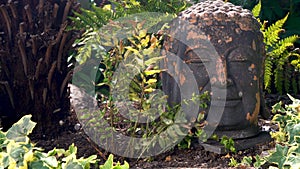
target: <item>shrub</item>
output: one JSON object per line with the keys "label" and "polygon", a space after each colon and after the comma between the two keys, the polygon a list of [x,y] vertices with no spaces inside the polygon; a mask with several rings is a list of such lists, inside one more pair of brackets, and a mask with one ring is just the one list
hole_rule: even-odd
{"label": "shrub", "polygon": [[[55,148],[47,153],[43,151],[43,149],[36,147],[30,140],[28,136],[32,131],[37,123],[30,121],[31,115],[25,115],[6,132],[0,131],[0,169],[8,168],[9,169],[28,169],[26,168],[35,169],[89,169],[91,166],[91,164],[96,164],[97,160],[97,155],[92,155],[87,158],[76,158],[77,148],[73,144],[69,146],[68,150],[60,149]],[[113,157],[111,154],[105,164],[100,166],[100,169],[127,169],[130,167],[126,161],[122,166],[120,163],[113,165]]]}
{"label": "shrub", "polygon": [[[265,88],[271,93],[271,87],[275,88],[274,92],[278,92],[282,95],[284,91],[287,92],[291,91],[296,94],[299,91],[300,87],[299,79],[297,80],[299,74],[292,72],[299,71],[300,67],[300,55],[297,50],[297,49],[293,50],[294,44],[299,38],[299,35],[294,35],[283,38],[279,37],[284,31],[282,28],[287,19],[289,15],[288,13],[284,18],[279,20],[267,27],[267,21],[261,22],[258,17],[260,13],[261,9],[261,2],[259,2],[253,9],[252,11],[254,15],[261,24],[261,30],[264,36],[264,41],[266,49],[266,58],[265,63],[264,82]],[[271,85],[273,82],[274,86]]]}
{"label": "shrub", "polygon": [[252,165],[257,168],[262,166],[263,164],[267,164],[271,166],[275,169],[275,168],[300,169],[300,100],[296,99],[289,95],[288,96],[293,102],[292,104],[283,106],[281,102],[275,104],[272,108],[272,112],[276,113],[272,120],[273,123],[277,123],[279,127],[279,131],[269,133],[275,140],[276,144],[274,150],[269,150],[269,155],[265,157],[261,157],[258,155],[254,156],[255,161],[252,161],[252,157],[244,157],[243,161],[239,164],[233,157],[229,165],[234,166],[248,166]]}

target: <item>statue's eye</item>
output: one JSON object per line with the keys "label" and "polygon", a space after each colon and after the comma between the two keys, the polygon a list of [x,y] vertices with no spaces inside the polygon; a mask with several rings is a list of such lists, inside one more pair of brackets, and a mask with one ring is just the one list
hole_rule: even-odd
{"label": "statue's eye", "polygon": [[253,58],[253,52],[248,50],[246,50],[248,48],[245,48],[245,50],[242,50],[239,48],[235,50],[234,50],[228,55],[227,60],[229,62],[244,62],[251,61]]}
{"label": "statue's eye", "polygon": [[200,63],[198,64],[209,62],[211,61],[211,54],[205,50],[201,49],[203,50],[197,49],[193,49],[195,50],[191,50],[187,52],[187,59],[184,61],[187,63]]}
{"label": "statue's eye", "polygon": [[228,58],[228,61],[231,62],[244,62],[248,61],[247,57],[246,57],[242,55],[232,55],[234,56],[230,55],[232,56]]}
{"label": "statue's eye", "polygon": [[190,63],[204,64],[210,62],[211,60],[207,58],[200,58],[196,59],[190,59],[185,61],[185,63],[189,64]]}

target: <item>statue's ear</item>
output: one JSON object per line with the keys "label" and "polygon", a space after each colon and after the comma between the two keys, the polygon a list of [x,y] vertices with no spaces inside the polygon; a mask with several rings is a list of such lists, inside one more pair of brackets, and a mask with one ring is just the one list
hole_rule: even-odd
{"label": "statue's ear", "polygon": [[271,113],[267,106],[265,102],[264,93],[261,89],[260,104],[261,102],[260,107],[260,113],[263,118],[263,119],[267,119],[269,118]]}

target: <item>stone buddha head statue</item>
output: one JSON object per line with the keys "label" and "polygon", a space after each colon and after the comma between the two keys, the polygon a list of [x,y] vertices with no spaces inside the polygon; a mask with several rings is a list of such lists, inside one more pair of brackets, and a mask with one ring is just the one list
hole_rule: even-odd
{"label": "stone buddha head statue", "polygon": [[[263,71],[265,52],[263,41],[263,36],[260,30],[260,25],[250,11],[234,5],[230,3],[226,3],[220,0],[214,1],[205,1],[194,5],[179,14],[179,15],[170,25],[169,36],[165,39],[164,46],[164,54],[168,56],[164,61],[164,68],[171,69],[180,72],[180,66],[175,63],[169,63],[170,58],[174,55],[178,56],[189,68],[196,80],[198,88],[200,94],[208,91],[216,100],[209,103],[207,108],[200,108],[200,111],[205,112],[207,117],[209,118],[208,111],[210,107],[214,107],[223,106],[223,112],[217,112],[222,116],[216,128],[215,133],[220,136],[225,135],[235,138],[244,138],[253,136],[258,133],[257,121],[259,113],[268,116],[264,112],[264,104],[262,91]],[[176,77],[165,72],[162,77],[164,92],[169,96],[168,101],[171,105],[180,103],[180,93],[181,83],[176,83]],[[218,92],[225,91],[225,95],[222,99],[218,97]],[[224,103],[219,105],[218,98]],[[182,79],[179,72],[178,79]],[[188,80],[183,83],[189,83]],[[172,53],[171,57],[168,53]],[[207,119],[209,121],[214,119]]]}

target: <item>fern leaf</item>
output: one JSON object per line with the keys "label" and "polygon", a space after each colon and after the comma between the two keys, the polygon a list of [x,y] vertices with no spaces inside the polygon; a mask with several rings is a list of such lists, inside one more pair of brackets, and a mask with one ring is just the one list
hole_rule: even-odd
{"label": "fern leaf", "polygon": [[276,90],[280,93],[281,96],[283,93],[283,68],[281,66],[277,66],[274,71],[274,81]]}
{"label": "fern leaf", "polygon": [[88,43],[82,46],[78,49],[78,55],[76,55],[76,60],[80,63],[78,64],[82,64],[85,63],[87,59],[91,57],[92,53],[92,45],[89,45]]}
{"label": "fern leaf", "polygon": [[297,82],[296,78],[298,77],[294,77],[293,79],[292,77],[292,82],[291,86],[292,84],[292,89],[294,94],[297,94],[299,90],[298,89],[297,83],[300,83],[298,82]]}
{"label": "fern leaf", "polygon": [[272,74],[272,69],[273,65],[272,58],[268,57],[267,57],[265,61],[265,66],[264,79],[265,89],[269,89],[270,87],[271,77],[273,73]]}
{"label": "fern leaf", "polygon": [[87,28],[92,27],[90,26],[94,24],[92,20],[91,21],[89,17],[85,17],[87,16],[85,14],[81,14],[76,12],[74,12],[74,14],[77,18],[78,20],[81,24],[81,28],[78,29]]}
{"label": "fern leaf", "polygon": [[297,35],[294,35],[290,36],[281,40],[276,44],[274,48],[270,53],[270,55],[276,58],[276,57],[280,57],[287,49],[289,47],[295,46],[294,45],[294,44],[298,39],[299,37]]}
{"label": "fern leaf", "polygon": [[280,38],[279,35],[280,32],[282,32],[282,28],[287,19],[289,15],[288,13],[284,18],[277,21],[266,29],[264,33],[265,35],[265,42],[267,46],[272,46],[277,43]]}
{"label": "fern leaf", "polygon": [[99,28],[106,24],[109,20],[110,19],[115,19],[112,11],[102,9],[102,8],[94,6],[93,4],[92,7],[93,12],[94,10],[95,16],[97,19],[98,24],[99,22],[98,28]]}
{"label": "fern leaf", "polygon": [[260,2],[256,5],[255,6],[252,10],[253,16],[257,18],[259,15],[261,11],[261,0],[258,1]]}
{"label": "fern leaf", "polygon": [[285,92],[289,92],[290,91],[291,83],[292,71],[292,67],[291,65],[287,65],[284,71],[284,86]]}

